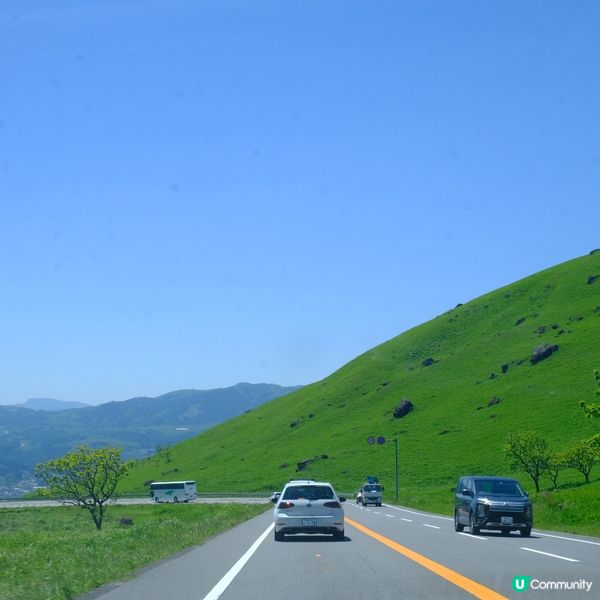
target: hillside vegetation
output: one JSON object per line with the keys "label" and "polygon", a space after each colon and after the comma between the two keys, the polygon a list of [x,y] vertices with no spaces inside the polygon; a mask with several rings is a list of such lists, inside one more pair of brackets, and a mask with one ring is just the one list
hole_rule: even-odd
{"label": "hillside vegetation", "polygon": [[[290,478],[306,477],[329,480],[340,490],[353,492],[368,473],[380,476],[390,501],[394,495],[394,439],[398,439],[400,500],[416,506],[449,511],[452,487],[461,473],[512,474],[502,449],[508,432],[531,430],[541,432],[556,451],[599,432],[600,421],[586,418],[578,402],[593,400],[595,388],[594,369],[600,367],[600,276],[600,252],[594,252],[536,274],[459,306],[361,355],[325,379],[226,422],[171,448],[168,456],[163,453],[139,462],[126,484],[131,492],[146,493],[145,481],[169,478],[196,478],[200,492],[241,492],[277,490]],[[559,485],[575,488],[584,480],[577,471],[569,470],[559,476]],[[531,359],[534,349],[543,344],[559,346],[549,357],[533,365]],[[410,399],[415,408],[400,420],[393,412],[403,399]],[[367,444],[368,436],[385,436],[386,444]],[[524,474],[516,473],[530,492],[533,484]],[[596,486],[600,472],[592,472],[592,486]]]}

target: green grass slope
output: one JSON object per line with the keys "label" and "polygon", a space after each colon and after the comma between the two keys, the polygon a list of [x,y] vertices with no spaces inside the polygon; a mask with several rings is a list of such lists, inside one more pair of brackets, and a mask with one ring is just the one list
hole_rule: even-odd
{"label": "green grass slope", "polygon": [[[450,505],[450,490],[460,473],[511,474],[502,448],[508,432],[534,430],[543,433],[556,451],[599,432],[600,422],[585,418],[579,400],[593,401],[595,386],[593,370],[600,367],[600,277],[600,252],[595,252],[541,272],[459,306],[363,354],[323,380],[260,407],[171,448],[169,455],[158,455],[139,462],[126,484],[130,491],[145,492],[144,481],[168,478],[196,478],[200,492],[277,490],[290,478],[306,477],[329,480],[341,490],[354,491],[368,473],[380,476],[389,499],[394,491],[394,438],[398,439],[400,500],[445,511]],[[537,365],[530,362],[533,350],[541,344],[558,344],[558,350]],[[394,408],[406,397],[414,404],[414,410],[400,420],[394,417]],[[558,483],[575,486],[582,477],[575,471],[566,471]],[[367,445],[368,436],[384,436],[386,444]],[[518,474],[529,491],[534,485],[522,474]],[[305,469],[298,472],[298,462],[311,461]],[[488,407],[491,398],[500,398],[500,402]],[[435,362],[425,367],[423,361],[430,358]],[[600,475],[592,470],[592,481]]]}

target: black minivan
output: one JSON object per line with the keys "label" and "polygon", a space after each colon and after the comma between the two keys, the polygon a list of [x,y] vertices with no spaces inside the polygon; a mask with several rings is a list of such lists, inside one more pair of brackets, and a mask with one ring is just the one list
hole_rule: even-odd
{"label": "black minivan", "polygon": [[454,524],[456,532],[462,532],[465,526],[469,526],[471,534],[476,535],[483,529],[491,529],[498,530],[505,534],[509,534],[511,530],[518,530],[524,538],[530,536],[533,523],[533,514],[531,502],[517,480],[508,478],[487,476],[464,476],[459,478],[455,492]]}

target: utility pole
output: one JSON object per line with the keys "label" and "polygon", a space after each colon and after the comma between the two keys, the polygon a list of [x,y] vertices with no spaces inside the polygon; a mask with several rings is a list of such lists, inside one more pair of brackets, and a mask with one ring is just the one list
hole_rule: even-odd
{"label": "utility pole", "polygon": [[398,501],[398,495],[399,491],[398,480],[398,442],[397,438],[394,438],[395,452],[395,499],[397,503]]}

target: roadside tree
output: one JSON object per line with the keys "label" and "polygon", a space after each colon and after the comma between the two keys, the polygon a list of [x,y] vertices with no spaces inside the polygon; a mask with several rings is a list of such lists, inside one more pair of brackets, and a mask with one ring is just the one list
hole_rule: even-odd
{"label": "roadside tree", "polygon": [[562,455],[562,459],[566,466],[576,469],[584,475],[586,483],[589,483],[589,478],[591,470],[598,458],[597,452],[592,446],[589,440],[584,440],[570,448],[567,449]]}
{"label": "roadside tree", "polygon": [[543,473],[547,470],[551,456],[551,452],[547,442],[538,432],[514,432],[509,434],[506,441],[505,452],[506,456],[510,458],[512,467],[521,469],[531,477],[535,485],[537,493],[539,490],[539,481]]}
{"label": "roadside tree", "polygon": [[545,473],[552,482],[553,486],[553,490],[557,488],[557,482],[560,472],[565,466],[564,460],[562,454],[557,454],[555,453],[550,455],[548,462],[546,466]]}
{"label": "roadside tree", "polygon": [[121,450],[117,448],[92,449],[82,445],[77,450],[62,457],[36,465],[36,476],[47,485],[46,494],[59,500],[64,504],[78,506],[89,511],[97,530],[101,529],[108,503],[118,498],[117,486],[120,480],[125,476],[132,465],[134,461],[121,461]]}

